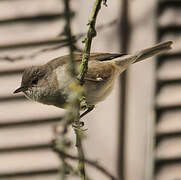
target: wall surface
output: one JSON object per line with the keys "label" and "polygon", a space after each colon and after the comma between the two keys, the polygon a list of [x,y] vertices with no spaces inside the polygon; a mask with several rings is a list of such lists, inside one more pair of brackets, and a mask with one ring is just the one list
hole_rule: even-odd
{"label": "wall surface", "polygon": [[[23,99],[22,95],[13,96],[12,92],[20,85],[22,70],[26,67],[32,65],[46,63],[51,59],[67,53],[67,47],[62,49],[44,53],[32,59],[28,59],[15,62],[0,61],[0,82],[1,82],[0,97],[0,175],[3,174],[51,169],[52,174],[44,175],[44,179],[54,180],[57,177],[54,172],[60,163],[55,155],[47,146],[53,136],[52,127],[59,117],[63,115],[64,111],[54,107],[43,105]],[[126,180],[151,180],[152,168],[152,143],[154,80],[154,58],[149,58],[147,61],[133,65],[129,70],[127,114],[126,127],[126,160],[125,164],[126,172]],[[64,22],[60,22],[57,15],[63,8],[59,0],[50,0],[12,1],[9,0],[0,2],[0,56],[9,56],[13,57],[21,55],[27,55],[49,46],[45,43],[42,45],[37,45],[39,41],[55,41],[55,37],[63,30]],[[119,111],[118,107],[119,97],[118,80],[114,89],[110,96],[102,103],[98,104],[95,110],[89,114],[84,118],[87,137],[84,143],[87,157],[98,160],[101,164],[116,175],[117,173],[118,149]],[[155,43],[155,5],[156,1],[136,0],[130,2],[130,17],[132,30],[130,52],[134,52],[140,49],[148,47]],[[93,40],[92,52],[120,52],[120,34],[116,25],[112,25],[98,32],[97,37]],[[87,31],[87,23],[91,10],[93,4],[92,0],[81,0],[77,1],[73,1],[73,9],[78,11],[73,23],[74,34]],[[108,1],[108,8],[103,6],[98,17],[98,24],[106,24],[120,17],[120,13],[121,5],[119,0]],[[55,18],[52,20],[34,21],[22,21],[21,17],[31,18],[51,14]],[[105,176],[91,168],[88,168],[88,174],[95,179],[106,180]],[[12,179],[42,179],[42,174],[35,177],[26,176],[22,177],[18,176]],[[32,46],[25,46],[26,43],[33,43],[37,44]],[[21,147],[32,147],[28,150],[22,150]],[[13,47],[18,44],[23,44],[21,48]],[[42,145],[39,149],[33,148],[39,145]],[[52,119],[52,122],[46,121],[44,119]],[[13,151],[17,146],[19,150]],[[70,134],[74,139],[74,133]],[[79,42],[80,48],[83,44]]]}
{"label": "wall surface", "polygon": [[[152,154],[153,122],[153,117],[154,91],[155,69],[154,71],[155,57],[146,60],[140,63],[134,65],[129,69],[128,80],[128,101],[127,118],[126,141],[127,145],[126,146],[126,176],[127,180],[146,180],[144,179],[150,180],[152,173]],[[137,51],[137,50],[151,46],[156,43],[155,24],[155,11],[156,1],[142,1],[136,0],[134,1],[130,1],[130,14],[132,26],[132,34],[130,51],[133,52]]]}

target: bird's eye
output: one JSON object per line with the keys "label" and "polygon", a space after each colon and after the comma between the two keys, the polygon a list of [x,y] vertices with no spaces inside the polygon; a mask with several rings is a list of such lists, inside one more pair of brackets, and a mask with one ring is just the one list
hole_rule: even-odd
{"label": "bird's eye", "polygon": [[34,85],[36,85],[38,83],[38,79],[37,78],[33,80],[32,83]]}

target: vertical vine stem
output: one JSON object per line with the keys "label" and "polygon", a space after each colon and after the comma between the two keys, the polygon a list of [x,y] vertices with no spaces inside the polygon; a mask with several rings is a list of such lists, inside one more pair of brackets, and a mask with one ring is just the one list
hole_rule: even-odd
{"label": "vertical vine stem", "polygon": [[[106,0],[96,0],[93,7],[90,19],[88,23],[89,28],[87,34],[87,36],[84,41],[85,45],[83,54],[82,59],[82,61],[80,67],[80,71],[78,77],[79,81],[80,79],[80,83],[82,86],[84,82],[84,78],[87,72],[88,68],[88,61],[90,56],[90,52],[91,48],[92,40],[96,35],[96,33],[95,26],[98,13],[101,7],[102,1],[106,6]],[[80,158],[79,161],[79,167],[78,165],[81,174],[81,178],[84,179],[85,179],[85,168],[84,161],[80,160],[83,159],[84,159],[84,153],[82,145],[81,136],[79,133],[81,129],[80,128],[80,123],[78,123],[78,128],[79,129],[75,130],[76,134],[76,145],[78,150],[78,154]]]}
{"label": "vertical vine stem", "polygon": [[79,100],[83,93],[82,87],[80,85],[79,81],[77,81],[76,74],[74,58],[74,45],[73,38],[71,30],[71,20],[70,11],[71,13],[70,6],[70,0],[64,0],[65,10],[65,15],[66,21],[65,30],[69,44],[69,52],[70,56],[69,61],[69,72],[72,79],[72,81],[70,85],[70,93],[74,94],[70,96],[69,101],[70,105],[67,114],[66,119],[74,123],[76,127],[74,129],[76,136],[76,145],[78,153],[79,161],[78,165],[78,169],[81,179],[83,180],[86,178],[85,167],[84,161],[81,160],[85,158],[84,155],[84,153],[82,143],[81,128],[79,119],[80,115],[79,112],[80,108],[80,104]]}
{"label": "vertical vine stem", "polygon": [[82,61],[80,67],[80,72],[78,76],[79,81],[80,79],[81,84],[85,83],[84,82],[84,78],[88,69],[88,62],[90,55],[91,46],[93,38],[97,35],[96,34],[95,26],[98,13],[101,7],[102,1],[106,6],[106,0],[96,0],[93,7],[92,11],[91,16],[88,23],[89,28],[87,34],[87,36],[84,41],[85,45],[84,52],[83,51]]}
{"label": "vertical vine stem", "polygon": [[[71,28],[71,19],[70,0],[63,0],[64,2],[64,10],[66,23],[65,28],[65,34],[66,34],[69,45],[69,51],[70,57],[68,60],[68,71],[71,78],[72,79],[69,86],[70,86],[70,90],[69,105],[64,120],[64,125],[65,129],[63,135],[65,134],[68,124],[74,124],[74,129],[76,136],[76,145],[78,153],[78,160],[79,158],[78,167],[78,171],[82,180],[84,180],[87,178],[85,170],[85,163],[84,161],[85,157],[83,148],[82,143],[83,131],[81,128],[80,115],[79,110],[80,112],[80,99],[82,98],[83,94],[84,91],[82,86],[84,82],[84,78],[88,69],[88,61],[90,54],[92,40],[96,35],[95,25],[96,23],[96,19],[102,3],[106,4],[106,0],[96,0],[93,7],[90,19],[88,24],[89,28],[88,31],[87,36],[85,39],[85,46],[81,64],[80,68],[80,72],[78,76],[79,81],[77,80],[76,73],[74,57],[74,39],[72,35]],[[66,162],[62,160],[63,165],[65,169],[66,166]],[[62,171],[64,173],[62,174],[63,180],[66,176],[64,171]]]}

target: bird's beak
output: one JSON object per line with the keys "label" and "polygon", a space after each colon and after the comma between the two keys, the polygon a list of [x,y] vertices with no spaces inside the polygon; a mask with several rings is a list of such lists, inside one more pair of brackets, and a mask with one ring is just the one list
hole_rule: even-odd
{"label": "bird's beak", "polygon": [[29,87],[21,87],[17,89],[12,93],[16,94],[15,93],[23,92],[29,89],[27,88]]}

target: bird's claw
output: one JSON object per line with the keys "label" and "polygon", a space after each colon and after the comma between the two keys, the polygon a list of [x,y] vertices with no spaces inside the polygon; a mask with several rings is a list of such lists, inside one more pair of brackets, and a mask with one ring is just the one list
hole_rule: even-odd
{"label": "bird's claw", "polygon": [[71,125],[75,128],[82,128],[84,126],[84,122],[82,121],[80,121],[79,124],[75,123],[74,123]]}

